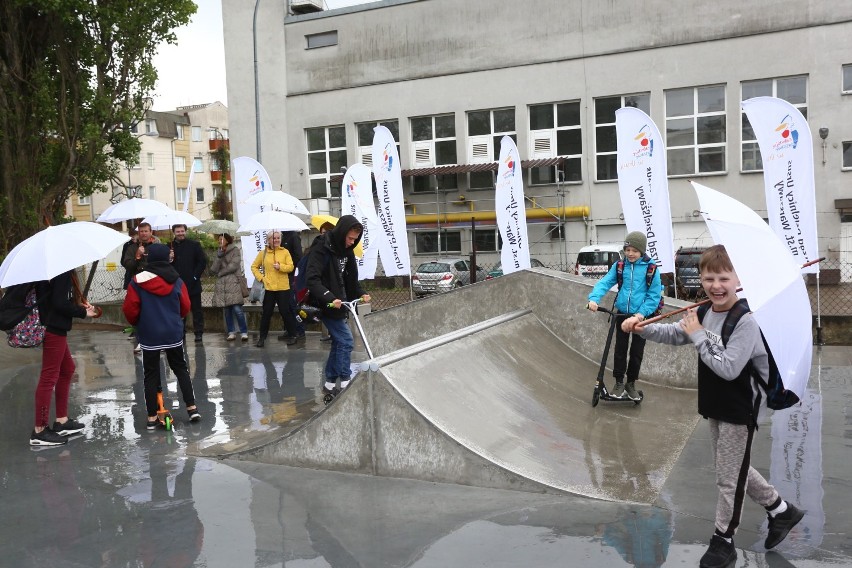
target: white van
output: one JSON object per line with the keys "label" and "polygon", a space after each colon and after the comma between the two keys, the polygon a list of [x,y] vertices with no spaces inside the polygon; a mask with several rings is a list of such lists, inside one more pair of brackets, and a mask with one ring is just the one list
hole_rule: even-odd
{"label": "white van", "polygon": [[581,248],[578,254],[575,266],[575,274],[584,276],[588,278],[599,279],[603,277],[614,263],[623,258],[623,243],[609,243],[586,246]]}

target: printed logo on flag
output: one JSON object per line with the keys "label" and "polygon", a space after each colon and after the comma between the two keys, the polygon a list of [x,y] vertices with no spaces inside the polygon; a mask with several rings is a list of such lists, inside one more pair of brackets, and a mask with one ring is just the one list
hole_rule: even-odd
{"label": "printed logo on flag", "polygon": [[654,148],[654,141],[650,133],[650,127],[646,124],[639,130],[638,134],[634,137],[634,141],[639,142],[633,150],[633,155],[635,158],[652,157]]}
{"label": "printed logo on flag", "polygon": [[504,161],[507,168],[504,174],[503,178],[508,179],[512,178],[515,174],[515,168],[516,164],[510,152],[506,157]]}
{"label": "printed logo on flag", "polygon": [[393,160],[392,156],[389,149],[391,144],[387,144],[383,150],[382,169],[388,172],[390,172],[393,166],[392,160]]}
{"label": "printed logo on flag", "polygon": [[780,140],[776,140],[773,144],[773,151],[780,151],[789,148],[796,149],[798,141],[799,135],[798,131],[792,118],[788,113],[781,121],[775,129],[775,132],[779,133]]}
{"label": "printed logo on flag", "polygon": [[265,183],[258,174],[256,171],[249,180],[250,187],[250,191],[252,195],[264,191],[265,187]]}
{"label": "printed logo on flag", "polygon": [[350,181],[346,186],[346,193],[348,197],[354,197],[357,187],[357,185],[354,180],[350,180]]}

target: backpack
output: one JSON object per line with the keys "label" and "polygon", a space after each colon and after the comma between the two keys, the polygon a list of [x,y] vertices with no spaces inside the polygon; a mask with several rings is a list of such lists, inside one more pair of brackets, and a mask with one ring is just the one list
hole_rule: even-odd
{"label": "backpack", "polygon": [[45,330],[39,318],[38,301],[35,282],[9,286],[0,300],[0,329],[6,331],[8,336],[7,342],[12,348],[26,348],[39,346],[43,343]]}
{"label": "backpack", "polygon": [[[300,313],[299,316],[303,319],[315,319],[318,315],[318,308],[322,307],[310,297],[310,293],[307,286],[307,278],[306,273],[309,260],[314,252],[316,247],[321,245],[316,243],[307,249],[297,264],[295,269],[293,285],[296,302],[300,312],[306,312],[304,316]],[[330,255],[325,253],[325,267],[330,261]]]}
{"label": "backpack", "polygon": [[[785,388],[774,357],[761,330],[761,337],[768,356],[769,370],[769,376],[765,380],[749,361],[748,366],[750,375],[759,385],[766,394],[768,408],[775,410],[782,410],[799,403],[800,399],[796,394]],[[740,299],[729,311],[722,328],[722,343],[726,346],[729,338],[739,321],[746,314],[751,312],[746,299]],[[710,308],[710,304],[703,304],[698,307],[697,314],[700,323],[704,316]]]}
{"label": "backpack", "polygon": [[[623,284],[625,260],[621,259],[616,264],[616,274],[618,290],[620,291]],[[649,262],[646,273],[646,287],[650,288],[655,272],[656,274],[657,267],[655,263]],[[650,317],[652,317],[660,315],[664,306],[664,300],[661,293],[660,300],[656,310]],[[650,257],[646,255],[643,255],[642,259],[646,261],[651,261]]]}

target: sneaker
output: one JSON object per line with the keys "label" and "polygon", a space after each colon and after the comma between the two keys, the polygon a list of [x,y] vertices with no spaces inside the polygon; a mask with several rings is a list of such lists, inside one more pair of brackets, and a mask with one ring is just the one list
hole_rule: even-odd
{"label": "sneaker", "polygon": [[278,341],[288,341],[292,337],[289,333],[285,333],[278,335]]}
{"label": "sneaker", "polygon": [[202,415],[198,412],[197,408],[191,410],[187,410],[190,422],[195,422],[200,421]]}
{"label": "sneaker", "polygon": [[45,427],[41,432],[36,433],[34,429],[31,434],[29,444],[32,446],[55,446],[67,444],[67,439],[54,432],[49,428]]}
{"label": "sneaker", "polygon": [[628,398],[635,401],[640,399],[639,395],[635,388],[635,382],[631,381],[628,381],[625,386],[625,391]]}
{"label": "sneaker", "polygon": [[160,423],[159,424],[159,420],[155,419],[154,421],[150,421],[150,420],[146,422],[146,428],[148,431],[152,431],[156,429]]}
{"label": "sneaker", "polygon": [[52,428],[55,433],[61,436],[69,436],[81,432],[85,427],[85,425],[69,418],[64,424],[55,421]]}
{"label": "sneaker", "polygon": [[200,334],[196,334],[194,339],[195,343],[199,343],[202,342],[202,335]]}
{"label": "sneaker", "polygon": [[137,344],[133,351],[135,352],[133,353],[141,353],[142,351],[141,344],[137,343]]}
{"label": "sneaker", "polygon": [[787,501],[787,510],[774,516],[768,514],[768,534],[764,545],[767,550],[775,547],[784,540],[792,528],[801,521],[805,513],[805,511],[799,509]]}
{"label": "sneaker", "polygon": [[612,389],[609,394],[613,397],[618,398],[622,398],[624,394],[625,390],[624,383],[619,381],[617,381]]}
{"label": "sneaker", "polygon": [[249,337],[247,333],[242,333],[241,336],[241,340],[244,341],[248,341]]}
{"label": "sneaker", "polygon": [[725,568],[735,563],[737,556],[736,549],[733,541],[729,543],[719,535],[714,534],[710,541],[709,548],[702,557],[699,564],[700,568]]}
{"label": "sneaker", "polygon": [[236,335],[233,333],[229,333],[226,338],[226,341],[233,341],[236,339]]}

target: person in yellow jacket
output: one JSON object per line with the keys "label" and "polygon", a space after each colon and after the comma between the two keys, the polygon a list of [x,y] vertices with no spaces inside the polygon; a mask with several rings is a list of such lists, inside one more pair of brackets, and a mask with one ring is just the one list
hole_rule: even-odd
{"label": "person in yellow jacket", "polygon": [[290,289],[289,276],[295,268],[291,255],[286,248],[281,247],[281,233],[277,231],[270,231],[267,235],[267,246],[260,251],[252,264],[251,269],[255,279],[262,281],[265,289],[263,300],[259,336],[256,346],[263,348],[276,303],[286,330],[290,337],[286,345],[292,345],[297,342],[296,321],[294,315],[289,309],[289,296],[294,292]]}

